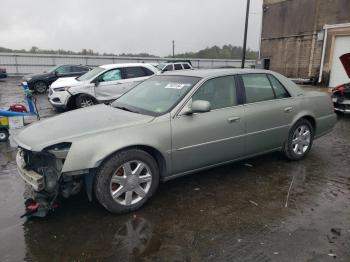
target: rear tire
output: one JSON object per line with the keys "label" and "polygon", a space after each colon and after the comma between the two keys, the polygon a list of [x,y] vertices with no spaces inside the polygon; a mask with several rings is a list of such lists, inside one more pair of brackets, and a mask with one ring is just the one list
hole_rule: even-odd
{"label": "rear tire", "polygon": [[286,157],[290,160],[296,161],[305,158],[312,146],[314,135],[314,128],[308,120],[304,119],[299,119],[294,125],[291,129],[289,133],[288,138],[284,146],[284,150],[283,151]]}
{"label": "rear tire", "polygon": [[5,142],[7,141],[9,137],[9,133],[7,129],[2,128],[1,130],[0,128],[0,142]]}
{"label": "rear tire", "polygon": [[96,102],[94,98],[89,95],[83,94],[81,94],[76,97],[76,108],[83,108],[91,106],[96,104]]}
{"label": "rear tire", "polygon": [[95,195],[100,204],[104,206],[110,212],[118,214],[130,212],[140,208],[157,190],[159,183],[159,169],[157,163],[151,155],[144,151],[137,149],[130,149],[132,150],[123,151],[115,154],[102,164],[97,173],[94,186]]}
{"label": "rear tire", "polygon": [[46,83],[43,81],[38,81],[34,83],[33,88],[36,93],[42,94],[46,93],[48,87]]}

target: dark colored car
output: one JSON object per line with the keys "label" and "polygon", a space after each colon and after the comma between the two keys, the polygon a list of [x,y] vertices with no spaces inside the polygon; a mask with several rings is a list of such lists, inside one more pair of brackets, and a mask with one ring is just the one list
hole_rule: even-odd
{"label": "dark colored car", "polygon": [[[346,113],[350,113],[350,82],[348,83],[342,84],[336,87],[332,90],[332,99],[334,104],[334,108],[336,112]],[[341,61],[347,74],[350,79],[350,53],[348,53],[343,55],[339,58]]]}
{"label": "dark colored car", "polygon": [[5,68],[0,68],[0,78],[6,78],[7,77],[7,73]]}
{"label": "dark colored car", "polygon": [[23,77],[23,81],[27,82],[29,89],[34,91],[38,93],[45,93],[49,86],[55,81],[59,78],[66,77],[77,77],[82,75],[92,69],[88,66],[78,65],[60,65],[52,68],[46,72],[37,74],[33,74],[27,75]]}

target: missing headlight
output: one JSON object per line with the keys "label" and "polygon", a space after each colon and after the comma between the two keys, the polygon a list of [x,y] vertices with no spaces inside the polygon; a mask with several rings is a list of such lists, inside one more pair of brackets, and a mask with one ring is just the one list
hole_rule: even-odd
{"label": "missing headlight", "polygon": [[71,144],[72,143],[64,142],[46,148],[45,151],[46,151],[54,155],[56,158],[61,159],[65,159],[69,151]]}

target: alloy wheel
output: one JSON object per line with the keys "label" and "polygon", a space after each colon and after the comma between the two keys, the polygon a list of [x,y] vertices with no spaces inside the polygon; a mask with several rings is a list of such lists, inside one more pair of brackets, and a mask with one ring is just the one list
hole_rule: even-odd
{"label": "alloy wheel", "polygon": [[39,82],[35,84],[35,89],[34,87],[35,91],[36,91],[41,94],[45,92],[47,87],[46,88],[46,84],[43,82]]}
{"label": "alloy wheel", "polygon": [[152,181],[152,174],[147,164],[143,162],[138,160],[133,160],[125,163],[119,167],[113,175],[111,179],[110,186],[110,191],[111,195],[115,202],[119,204],[129,206],[137,203],[143,199],[147,194],[151,187]]}
{"label": "alloy wheel", "polygon": [[294,153],[298,155],[301,155],[305,153],[308,149],[310,145],[311,139],[311,132],[308,126],[306,125],[300,125],[294,132],[292,142],[292,148]]}
{"label": "alloy wheel", "polygon": [[0,132],[0,140],[5,140],[6,138],[6,134],[4,132]]}
{"label": "alloy wheel", "polygon": [[80,104],[80,107],[83,108],[88,107],[94,105],[94,101],[90,98],[83,98]]}

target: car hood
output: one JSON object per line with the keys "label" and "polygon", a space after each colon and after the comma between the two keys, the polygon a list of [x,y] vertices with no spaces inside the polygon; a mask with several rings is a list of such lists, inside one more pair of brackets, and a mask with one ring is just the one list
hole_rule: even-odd
{"label": "car hood", "polygon": [[36,74],[29,74],[24,76],[23,79],[32,78],[36,79],[37,78],[41,78],[50,77],[54,74],[50,73],[38,73]]}
{"label": "car hood", "polygon": [[64,78],[60,78],[58,79],[54,82],[51,85],[52,88],[63,87],[69,87],[81,85],[85,83],[87,81],[79,81],[75,78],[77,77],[68,77]]}
{"label": "car hood", "polygon": [[350,53],[346,53],[348,54],[344,54],[339,58],[342,63],[345,70],[349,78],[350,78]]}
{"label": "car hood", "polygon": [[155,118],[152,116],[144,115],[118,109],[111,106],[101,104],[94,106],[76,110],[61,114],[60,115],[43,120],[31,124],[22,130],[14,139],[19,146],[32,151],[40,151],[49,146],[63,142],[73,142],[82,137],[117,129],[146,123],[151,121]]}

